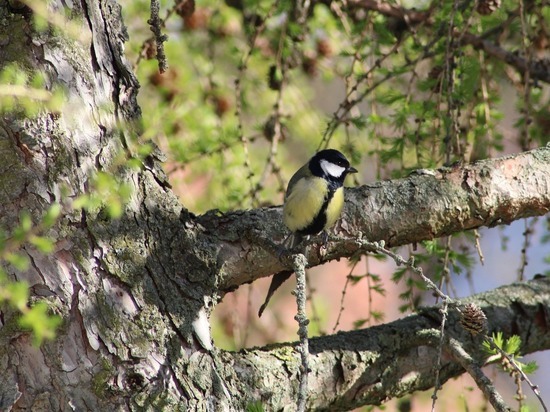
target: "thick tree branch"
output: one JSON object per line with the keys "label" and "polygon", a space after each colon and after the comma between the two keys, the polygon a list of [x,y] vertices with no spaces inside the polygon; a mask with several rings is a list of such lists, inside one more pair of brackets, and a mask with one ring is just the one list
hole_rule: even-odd
{"label": "thick tree branch", "polygon": [[[339,411],[348,410],[364,405],[381,404],[387,399],[401,396],[414,391],[430,389],[433,385],[435,374],[433,369],[438,353],[440,313],[438,307],[430,307],[422,312],[391,323],[362,330],[342,333],[310,340],[309,409]],[[522,353],[526,354],[550,348],[550,281],[547,277],[525,283],[509,285],[459,301],[460,306],[473,301],[484,310],[488,319],[488,334],[501,330],[506,337],[515,334],[522,338]],[[281,410],[285,405],[292,404],[297,397],[300,357],[297,342],[235,353],[227,352],[221,354],[228,374],[238,374],[238,379],[225,378],[239,386],[234,392],[249,395],[243,402],[261,401],[266,410]],[[460,343],[477,365],[483,365],[487,355],[483,352],[481,337],[473,337],[460,326],[457,311],[451,310],[446,335]],[[465,372],[464,368],[456,361],[451,348],[445,347],[440,376],[442,383]]]}
{"label": "thick tree branch", "polygon": [[[308,248],[307,258],[310,266],[315,266],[334,259],[351,256],[360,251],[360,247],[353,239],[361,235],[372,241],[383,241],[390,247],[414,243],[484,226],[489,227],[510,223],[521,218],[544,215],[550,210],[550,146],[506,157],[481,161],[471,164],[429,171],[420,171],[402,179],[379,182],[346,190],[346,205],[342,220],[338,223],[335,231],[350,238],[347,242],[329,243],[325,254],[321,254],[318,246]],[[242,284],[287,269],[278,257],[274,242],[279,243],[286,234],[281,221],[280,208],[266,208],[220,215],[207,213],[196,220],[204,227],[204,234],[213,242],[216,237],[220,278],[219,285],[222,290],[235,288]]]}

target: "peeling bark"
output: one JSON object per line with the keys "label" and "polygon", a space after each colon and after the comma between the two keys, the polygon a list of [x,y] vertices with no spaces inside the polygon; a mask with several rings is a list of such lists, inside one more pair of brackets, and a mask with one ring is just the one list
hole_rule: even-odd
{"label": "peeling bark", "polygon": [[[44,112],[35,118],[26,118],[15,113],[6,114],[0,121],[0,155],[2,159],[2,183],[0,191],[0,224],[8,233],[17,223],[19,211],[23,209],[30,211],[36,224],[52,202],[64,205],[63,219],[46,234],[56,240],[55,252],[45,257],[28,245],[23,249],[33,264],[23,273],[8,265],[4,268],[12,279],[30,282],[33,299],[47,297],[65,320],[56,340],[34,348],[27,333],[19,329],[13,311],[2,309],[0,360],[4,368],[0,392],[0,409],[29,410],[125,410],[164,402],[177,404],[187,385],[195,393],[196,382],[185,378],[185,363],[180,367],[174,359],[184,358],[196,350],[190,326],[196,312],[211,300],[200,281],[207,278],[208,262],[189,258],[181,265],[180,250],[193,251],[195,233],[190,229],[186,230],[180,222],[181,206],[171,191],[154,154],[145,159],[141,170],[134,171],[117,166],[117,156],[131,157],[128,147],[136,135],[131,126],[140,118],[136,98],[138,84],[122,54],[124,34],[118,3],[111,1],[84,1],[67,8],[65,2],[51,1],[50,6],[81,27],[83,36],[78,40],[60,37],[55,30],[39,33],[35,31],[25,15],[12,13],[4,3],[0,8],[6,45],[0,55],[2,69],[9,63],[45,73],[49,90],[62,86],[66,94],[66,103],[58,114]],[[70,206],[73,199],[89,190],[92,177],[98,171],[112,173],[133,187],[134,195],[120,220],[108,220],[103,210],[73,211]],[[195,403],[205,409],[206,399],[201,395]]]}

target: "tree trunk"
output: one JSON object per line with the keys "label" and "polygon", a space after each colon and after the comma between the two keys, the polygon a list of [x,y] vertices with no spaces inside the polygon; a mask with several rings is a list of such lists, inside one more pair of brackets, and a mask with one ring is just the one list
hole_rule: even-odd
{"label": "tree trunk", "polygon": [[[1,225],[9,233],[17,223],[20,210],[30,211],[36,224],[54,201],[63,205],[63,217],[48,234],[56,240],[54,253],[45,256],[27,244],[23,250],[33,263],[23,274],[9,265],[6,270],[12,279],[28,281],[36,297],[47,297],[63,317],[63,325],[55,340],[36,349],[28,335],[17,329],[12,311],[3,312],[1,361],[4,369],[0,391],[1,409],[58,410],[114,410],[145,405],[177,404],[181,393],[187,394],[185,403],[205,409],[206,399],[195,378],[187,378],[186,361],[196,349],[190,331],[194,314],[209,301],[208,262],[189,258],[181,265],[181,252],[196,249],[193,228],[186,228],[180,218],[182,209],[169,187],[154,154],[144,159],[139,169],[129,169],[121,159],[132,157],[131,149],[137,133],[131,127],[139,122],[139,108],[136,102],[138,84],[123,56],[124,29],[121,23],[120,7],[115,1],[89,1],[72,3],[72,10],[63,2],[50,1],[49,5],[81,31],[78,39],[66,37],[59,28],[51,27],[41,33],[32,27],[32,10],[3,2],[0,8],[3,24],[2,69],[15,63],[21,70],[44,73],[48,90],[63,88],[65,102],[58,113],[42,111],[33,119],[10,111],[1,120],[2,187],[0,191]],[[84,210],[72,209],[72,201],[79,195],[93,191],[93,177],[99,171],[115,175],[134,190],[121,220],[109,220],[104,205]]]}
{"label": "tree trunk", "polygon": [[[244,410],[251,402],[260,401],[267,410],[293,409],[298,383],[299,357],[293,343],[233,353],[211,348],[206,318],[224,292],[284,268],[265,239],[282,237],[279,208],[269,208],[225,215],[211,214],[196,218],[177,201],[160,167],[160,155],[156,152],[140,158],[135,151],[140,112],[136,102],[137,82],[123,55],[124,30],[118,5],[114,0],[67,2],[49,0],[48,7],[64,16],[79,39],[68,37],[57,27],[39,31],[32,24],[33,11],[12,1],[0,5],[2,47],[0,65],[16,64],[23,72],[44,72],[47,90],[63,89],[65,104],[57,111],[42,110],[33,118],[16,111],[6,112],[0,121],[0,224],[8,234],[17,226],[20,210],[29,210],[36,225],[52,203],[62,204],[64,214],[46,234],[56,240],[54,252],[44,255],[28,244],[21,248],[32,264],[24,272],[5,264],[10,280],[26,280],[31,287],[32,299],[45,299],[64,320],[54,340],[35,348],[27,331],[18,328],[15,311],[3,307],[0,317],[0,366],[0,410],[197,410]],[[546,213],[550,207],[549,148],[526,155],[541,160],[529,183],[503,173],[511,165],[503,159],[474,166],[362,188],[348,194],[351,206],[340,229],[350,234],[362,230],[372,240],[385,240],[394,246],[467,229]],[[313,409],[344,410],[432,386],[434,357],[440,319],[436,308],[388,325],[314,340],[310,348],[312,363],[308,406]],[[550,348],[549,333],[550,281],[540,280],[504,288],[476,298],[488,313],[490,329],[522,335],[524,353]],[[132,187],[132,194],[119,220],[108,218],[108,201],[81,210],[72,203],[81,195],[99,193],[94,178],[101,171]],[[440,209],[415,210],[415,204],[392,197],[398,193],[421,203],[435,192],[441,195]],[[358,248],[352,241],[337,244],[323,260],[352,255]],[[455,322],[449,333],[460,338],[479,360],[483,355]],[[464,372],[457,361],[450,359],[443,364],[442,381]],[[403,209],[430,217],[425,225],[414,218],[394,219],[389,213],[403,214]],[[369,223],[368,207],[379,211],[384,227]],[[519,188],[504,196],[498,190],[498,181]],[[422,369],[412,368],[419,352],[428,360]],[[400,226],[413,223],[423,230],[403,232]],[[311,254],[310,265],[322,263]],[[444,210],[451,210],[456,219],[449,219]]]}

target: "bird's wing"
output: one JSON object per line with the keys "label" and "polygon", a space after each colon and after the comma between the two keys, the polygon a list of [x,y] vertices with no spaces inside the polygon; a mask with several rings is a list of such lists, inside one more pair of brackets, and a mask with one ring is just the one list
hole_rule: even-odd
{"label": "bird's wing", "polygon": [[291,178],[287,186],[286,192],[285,195],[285,201],[287,200],[286,199],[290,194],[293,190],[294,187],[301,177],[311,175],[311,172],[309,172],[309,164],[307,163],[304,165],[296,172],[294,174]]}

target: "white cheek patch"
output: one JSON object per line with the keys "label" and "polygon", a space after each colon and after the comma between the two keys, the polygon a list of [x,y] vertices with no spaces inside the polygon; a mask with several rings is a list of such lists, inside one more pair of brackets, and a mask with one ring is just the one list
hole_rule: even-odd
{"label": "white cheek patch", "polygon": [[333,177],[337,178],[341,177],[345,170],[345,168],[341,166],[339,166],[326,160],[322,159],[320,162],[320,165],[323,171],[327,174]]}

